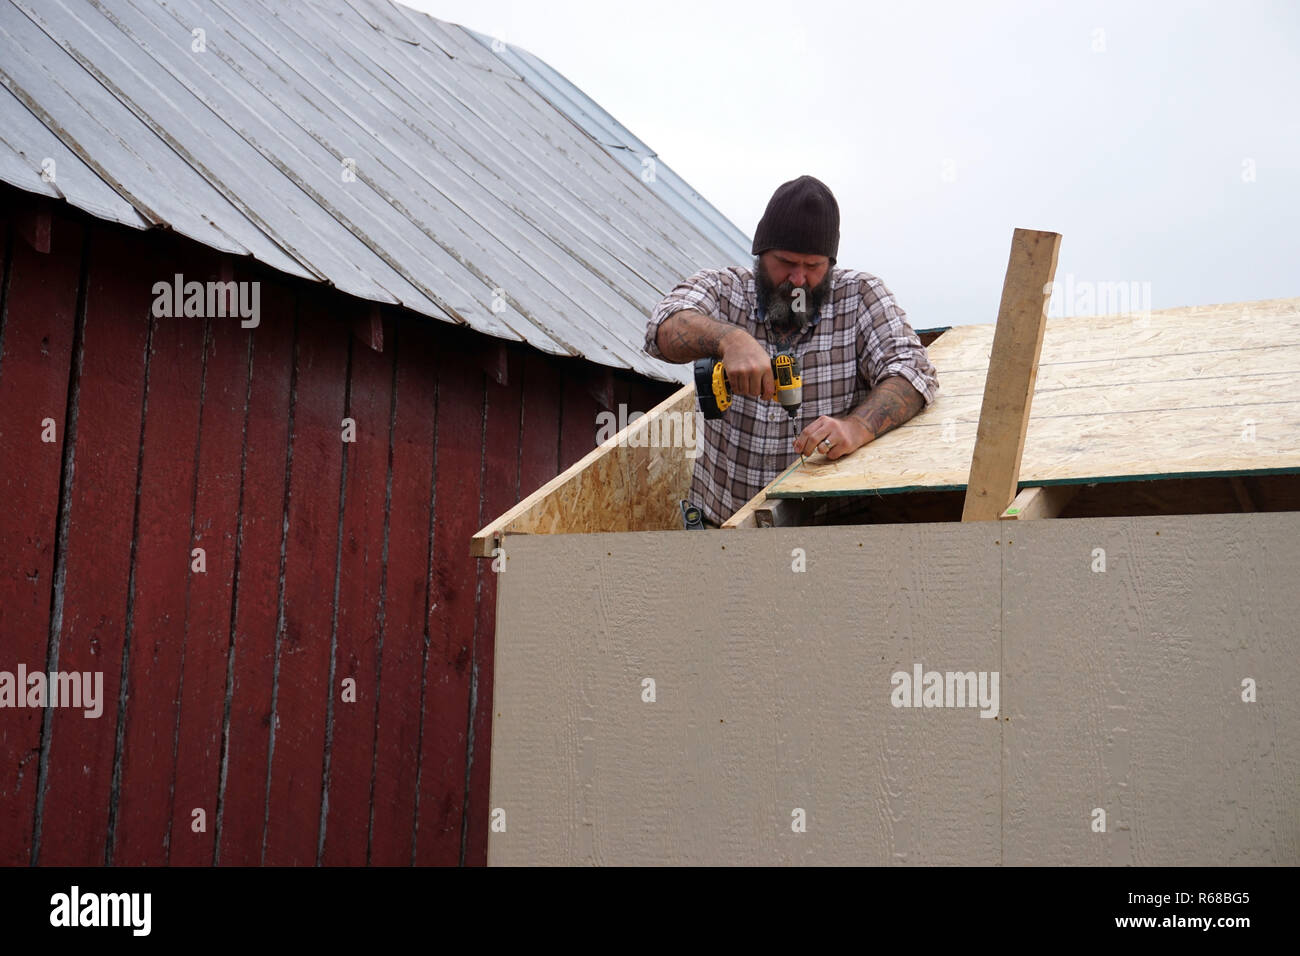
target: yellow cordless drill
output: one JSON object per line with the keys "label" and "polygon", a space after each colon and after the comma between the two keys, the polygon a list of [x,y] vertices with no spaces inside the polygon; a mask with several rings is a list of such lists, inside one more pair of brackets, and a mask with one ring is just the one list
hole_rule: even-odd
{"label": "yellow cordless drill", "polygon": [[[713,358],[703,358],[696,361],[694,367],[697,398],[705,419],[714,420],[721,418],[731,404],[732,398],[723,361]],[[797,358],[789,352],[782,352],[772,358],[771,363],[776,385],[776,398],[793,420],[802,403],[802,382],[800,366]]]}

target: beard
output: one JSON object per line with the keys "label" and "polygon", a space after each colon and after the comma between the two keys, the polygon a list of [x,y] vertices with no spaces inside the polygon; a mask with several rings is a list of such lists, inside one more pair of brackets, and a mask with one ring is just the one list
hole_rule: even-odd
{"label": "beard", "polygon": [[[770,281],[760,257],[756,257],[754,265],[758,296],[765,307],[766,319],[774,330],[783,334],[796,330],[803,332],[808,328],[819,311],[830,290],[833,271],[833,266],[828,267],[823,279],[815,288],[796,287],[788,281],[776,286]],[[803,290],[802,303],[798,301],[796,289]],[[798,307],[802,304],[802,312]]]}

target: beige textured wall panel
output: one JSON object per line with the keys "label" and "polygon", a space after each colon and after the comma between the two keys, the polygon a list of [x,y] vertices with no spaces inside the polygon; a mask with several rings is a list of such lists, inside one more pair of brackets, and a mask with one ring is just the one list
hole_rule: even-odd
{"label": "beige textured wall panel", "polygon": [[[1300,616],[1300,512],[1275,514],[1050,520],[1013,526],[997,523],[532,536],[507,539],[508,569],[499,581],[491,786],[493,807],[506,810],[506,831],[490,833],[490,864],[1300,863],[1300,713],[1296,638]],[[1001,671],[999,719],[984,719],[975,708],[893,708],[890,675],[916,663],[928,670]],[[1239,703],[1242,676],[1260,681],[1259,703]],[[1105,806],[1110,833],[1092,834],[1088,813]],[[1089,571],[1094,546],[1108,551],[1105,574]],[[791,809],[807,812],[807,833],[791,832]],[[641,701],[646,676],[656,681],[656,702]],[[791,571],[794,548],[805,550],[806,572]]]}
{"label": "beige textured wall panel", "polygon": [[[999,560],[994,538],[979,526],[912,525],[869,528],[784,529],[755,532],[671,532],[510,538],[507,569],[499,583],[493,733],[492,805],[506,810],[507,832],[490,834],[489,863],[710,864],[996,863],[1000,850],[999,724],[973,710],[924,712],[890,707],[890,674],[916,663],[991,669],[997,668]],[[793,809],[806,811],[807,832],[791,832]],[[643,703],[641,680],[655,679],[657,701]],[[804,548],[807,571],[792,571],[794,548]]]}
{"label": "beige textured wall panel", "polygon": [[[1196,865],[1295,864],[1300,861],[1300,607],[1300,513],[1043,521],[1014,527],[1005,552],[1004,710],[1005,856],[1007,864]],[[1098,806],[1107,812],[1107,833],[1091,832],[1091,812]],[[1242,679],[1258,682],[1258,702],[1242,702]],[[1094,549],[1104,549],[1106,572],[1093,572]]]}

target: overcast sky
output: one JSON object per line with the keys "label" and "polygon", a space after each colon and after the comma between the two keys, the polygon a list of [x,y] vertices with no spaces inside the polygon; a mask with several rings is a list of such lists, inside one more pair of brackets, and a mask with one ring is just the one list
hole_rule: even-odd
{"label": "overcast sky", "polygon": [[1063,234],[1057,277],[1080,283],[1137,283],[1155,308],[1300,296],[1300,2],[857,2],[590,2],[499,0],[405,0],[408,5],[531,51],[561,72],[658,153],[659,157],[750,236],[775,186],[802,173],[816,175],[835,191],[842,213],[839,265],[873,272],[891,288],[916,328],[995,320],[1012,230],[1019,225]]}

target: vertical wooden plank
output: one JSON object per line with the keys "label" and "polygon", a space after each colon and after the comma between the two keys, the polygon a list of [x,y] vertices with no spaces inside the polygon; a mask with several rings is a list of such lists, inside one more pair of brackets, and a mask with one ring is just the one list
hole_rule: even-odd
{"label": "vertical wooden plank", "polygon": [[[191,533],[206,323],[202,317],[149,317],[152,326],[141,465],[139,511],[128,657],[128,695],[120,776],[117,786],[117,815],[111,859],[115,865],[166,864],[172,813],[172,794],[186,617],[186,595],[190,572]],[[182,254],[180,242],[153,240],[160,253],[148,282],[172,282],[175,271],[198,280],[199,257]]]}
{"label": "vertical wooden plank", "polygon": [[1045,325],[1047,309],[1061,241],[1061,234],[1017,228],[1014,233],[988,370],[964,506],[962,521],[997,520],[1015,497]]}
{"label": "vertical wooden plank", "polygon": [[[477,560],[479,580],[473,663],[471,675],[471,731],[469,739],[469,761],[466,833],[462,862],[466,865],[485,866],[489,812],[493,659],[497,577],[490,561]],[[521,446],[522,379],[523,355],[513,351],[509,355],[509,374],[506,386],[488,385],[485,450],[486,462],[479,522],[484,523],[512,506],[519,498]],[[468,554],[469,536],[459,543],[463,554]]]}
{"label": "vertical wooden plank", "polygon": [[[377,713],[379,655],[383,639],[383,574],[392,415],[393,356],[365,347],[353,347],[347,416],[355,422],[355,441],[347,445],[342,550],[340,568],[334,678],[330,686],[333,718],[327,782],[328,803],[323,858],[324,865],[366,865],[368,852],[372,771]],[[349,701],[344,698],[343,681],[354,682]]]}
{"label": "vertical wooden plank", "polygon": [[258,865],[263,859],[275,651],[283,584],[282,547],[285,543],[286,496],[296,300],[287,286],[265,281],[262,286],[262,315],[260,325],[252,331],[252,376],[244,442],[244,490],[240,519],[240,540],[233,641],[223,674],[228,679],[224,753],[225,774],[219,797],[217,861],[223,864]]}
{"label": "vertical wooden plank", "polygon": [[1019,521],[1052,518],[1057,517],[1081,489],[1081,485],[1058,485],[1053,486],[1026,488],[1020,491],[1007,509],[999,516],[999,520]]}
{"label": "vertical wooden plank", "polygon": [[69,421],[73,473],[68,497],[61,627],[47,669],[90,674],[97,685],[102,679],[102,713],[93,719],[77,709],[51,709],[43,798],[38,798],[38,862],[49,865],[96,865],[105,862],[111,780],[115,756],[128,586],[137,486],[148,317],[151,301],[148,241],[125,230],[92,226],[90,265],[74,423]]}
{"label": "vertical wooden plank", "polygon": [[530,352],[523,358],[523,409],[520,440],[520,468],[518,500],[522,500],[559,473],[558,448],[562,392],[562,381],[553,368],[549,357]]}
{"label": "vertical wooden plank", "polygon": [[265,863],[269,865],[303,865],[317,862],[325,740],[326,701],[337,550],[342,449],[341,434],[350,333],[332,318],[325,292],[312,289],[303,294],[297,339],[287,551],[285,556],[283,618],[278,640],[275,714],[273,721]]}
{"label": "vertical wooden plank", "polygon": [[420,757],[421,691],[424,679],[425,631],[429,600],[437,367],[428,327],[407,319],[396,330],[397,389],[392,445],[392,468],[387,577],[382,657],[379,675],[372,814],[370,863],[387,866],[411,864],[413,857],[417,775]]}
{"label": "vertical wooden plank", "polygon": [[[199,445],[199,458],[191,548],[204,548],[207,572],[190,575],[181,694],[170,862],[182,865],[210,865],[214,857],[224,707],[240,503],[245,417],[248,398],[249,339],[256,329],[243,327],[238,317],[209,318]],[[202,810],[206,825],[202,831],[194,832],[196,810]],[[237,268],[235,281],[259,281]],[[205,278],[216,279],[216,261]]]}
{"label": "vertical wooden plank", "polygon": [[562,432],[560,442],[560,470],[567,468],[585,455],[595,447],[596,417],[601,408],[587,389],[588,378],[579,368],[571,367],[564,371],[563,392]]}
{"label": "vertical wooden plank", "polygon": [[427,627],[429,643],[425,666],[416,855],[418,865],[458,865],[461,856],[470,683],[475,618],[477,573],[475,560],[468,556],[465,544],[474,533],[480,505],[485,375],[456,352],[440,350],[438,366],[438,405],[432,583]]}
{"label": "vertical wooden plank", "polygon": [[[3,668],[13,671],[20,662],[33,672],[44,668],[48,646],[60,485],[72,353],[85,230],[76,220],[59,218],[54,227],[50,254],[38,254],[14,236],[12,226],[6,224],[2,302],[0,306],[0,502],[0,617],[0,635],[5,646]],[[30,863],[43,712],[38,708],[6,710],[0,724],[0,866],[24,865]],[[43,419],[53,419],[56,441],[42,442]]]}

